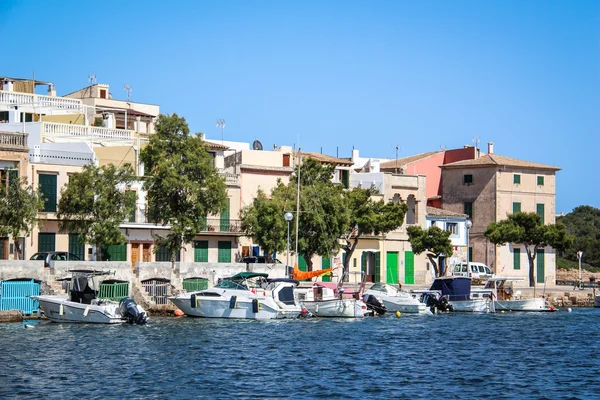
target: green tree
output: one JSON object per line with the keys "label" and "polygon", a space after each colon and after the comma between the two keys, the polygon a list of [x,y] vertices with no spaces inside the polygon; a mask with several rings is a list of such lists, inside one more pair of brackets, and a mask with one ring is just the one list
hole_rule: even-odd
{"label": "green tree", "polygon": [[16,240],[22,235],[29,236],[34,227],[39,225],[38,212],[43,206],[43,200],[40,196],[39,192],[34,190],[32,186],[27,184],[26,178],[19,179],[17,170],[4,170],[8,177],[8,185],[0,188],[0,236],[11,236],[15,243],[16,259],[20,258],[21,249]]}
{"label": "green tree", "polygon": [[126,243],[126,238],[120,229],[120,225],[125,222],[135,209],[136,195],[134,191],[129,190],[135,178],[134,172],[130,164],[118,167],[111,164],[104,166],[86,165],[81,172],[71,175],[68,184],[62,188],[57,210],[60,232],[79,233],[79,244],[89,243],[96,246],[96,256],[98,260],[105,259],[101,249],[113,245]]}
{"label": "green tree", "polygon": [[449,239],[451,232],[449,231],[443,230],[436,226],[431,226],[429,229],[425,230],[418,226],[408,226],[407,231],[412,249],[415,254],[420,254],[426,251],[426,255],[433,266],[436,278],[442,276],[442,272],[438,265],[438,260],[441,255],[450,256],[453,252],[453,247],[450,239]]}
{"label": "green tree", "polygon": [[552,224],[544,225],[539,215],[535,213],[517,212],[519,213],[509,214],[507,219],[497,222],[490,223],[484,233],[487,239],[496,245],[504,245],[508,243],[522,244],[526,250],[529,262],[529,287],[535,286],[534,265],[537,250],[544,247],[550,246],[558,251],[562,251],[568,248],[572,243],[573,239],[568,235],[564,225],[560,224]]}
{"label": "green tree", "polygon": [[203,140],[197,135],[191,135],[185,118],[174,115],[158,115],[154,133],[149,143],[141,152],[140,159],[144,164],[146,173],[144,187],[147,191],[148,207],[148,218],[170,228],[170,233],[164,236],[154,235],[158,247],[166,247],[171,255],[171,260],[174,266],[176,254],[186,243],[190,243],[203,228],[207,214],[217,214],[226,208],[227,189],[224,179],[218,172]]}
{"label": "green tree", "polygon": [[574,237],[573,245],[564,251],[564,258],[578,262],[577,251],[583,251],[582,261],[595,268],[600,268],[600,209],[590,206],[580,206],[564,216],[557,218],[557,223],[561,223],[565,225],[568,234]]}
{"label": "green tree", "polygon": [[377,201],[373,200],[372,196],[374,193],[371,189],[353,188],[352,190],[345,192],[345,207],[349,213],[349,218],[348,223],[344,229],[343,238],[346,240],[342,247],[346,254],[344,262],[344,273],[348,273],[350,260],[360,240],[366,235],[373,235],[386,234],[402,226],[408,207],[405,203],[398,204],[391,201],[385,203],[382,199]]}
{"label": "green tree", "polygon": [[269,198],[260,188],[256,196],[250,205],[241,210],[242,229],[246,234],[268,254],[272,254],[278,251],[283,251],[287,245],[287,222],[284,218],[285,209],[282,202],[277,199]]}

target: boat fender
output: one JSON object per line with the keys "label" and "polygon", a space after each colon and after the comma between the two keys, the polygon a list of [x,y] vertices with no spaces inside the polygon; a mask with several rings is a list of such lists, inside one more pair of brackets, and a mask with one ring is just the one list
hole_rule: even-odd
{"label": "boat fender", "polygon": [[232,296],[230,300],[229,307],[231,309],[235,309],[237,304],[237,296]]}
{"label": "boat fender", "polygon": [[555,311],[555,308],[552,304],[549,309],[551,310],[549,311]]}
{"label": "boat fender", "polygon": [[253,294],[256,294],[256,289],[254,288],[252,288],[251,291]]}
{"label": "boat fender", "polygon": [[174,315],[177,317],[182,317],[184,315],[183,311],[177,308],[174,312]]}
{"label": "boat fender", "polygon": [[64,315],[64,305],[61,303],[59,307],[59,315],[62,316]]}
{"label": "boat fender", "polygon": [[260,303],[258,299],[253,299],[252,302],[252,307],[253,313],[258,313],[260,310]]}
{"label": "boat fender", "polygon": [[90,306],[86,307],[83,313],[83,316],[86,317],[87,317],[87,316],[89,312],[89,307]]}
{"label": "boat fender", "polygon": [[196,294],[192,294],[190,298],[191,304],[191,308],[197,308],[198,302]]}
{"label": "boat fender", "polygon": [[400,318],[401,316],[401,312],[400,311],[396,311],[395,316],[396,314],[396,317]]}

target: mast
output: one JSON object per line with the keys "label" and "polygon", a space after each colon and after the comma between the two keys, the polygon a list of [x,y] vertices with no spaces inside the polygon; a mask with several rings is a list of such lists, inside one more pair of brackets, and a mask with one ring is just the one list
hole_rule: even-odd
{"label": "mast", "polygon": [[295,244],[295,250],[296,262],[295,264],[299,267],[298,241],[299,224],[300,204],[300,178],[301,150],[299,147],[298,152],[298,162],[297,185],[297,200],[296,221]]}

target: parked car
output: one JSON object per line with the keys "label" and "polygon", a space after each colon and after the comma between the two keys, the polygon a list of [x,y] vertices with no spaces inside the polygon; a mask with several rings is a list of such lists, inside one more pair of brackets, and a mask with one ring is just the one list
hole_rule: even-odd
{"label": "parked car", "polygon": [[275,264],[273,263],[281,264],[281,261],[275,258],[273,258],[265,256],[246,256],[248,257],[244,257],[242,262],[247,263],[268,263]]}
{"label": "parked car", "polygon": [[78,261],[82,259],[73,253],[62,251],[52,251],[50,252],[40,252],[36,253],[31,256],[30,260],[44,260],[44,266],[48,268],[50,265],[50,261],[67,261],[71,260]]}
{"label": "parked car", "polygon": [[458,263],[454,265],[453,272],[453,276],[461,276],[470,277],[473,279],[488,279],[494,276],[494,275],[491,269],[483,263],[473,262],[468,263],[464,262],[465,263]]}

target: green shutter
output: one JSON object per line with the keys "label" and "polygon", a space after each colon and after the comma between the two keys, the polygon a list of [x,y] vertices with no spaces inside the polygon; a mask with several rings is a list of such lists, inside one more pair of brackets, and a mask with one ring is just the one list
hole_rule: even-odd
{"label": "green shutter", "polygon": [[414,253],[411,251],[405,251],[405,284],[414,284]]}
{"label": "green shutter", "polygon": [[539,283],[544,283],[545,281],[545,253],[544,249],[538,249],[536,253],[536,258],[537,268],[536,275],[537,273],[536,282]]}
{"label": "green shutter", "polygon": [[307,263],[303,255],[299,255],[298,260],[298,270],[306,272],[307,270]]}
{"label": "green shutter", "polygon": [[368,254],[367,252],[363,252],[361,256],[361,281],[367,273],[367,266],[368,258],[367,260]]}
{"label": "green shutter", "polygon": [[39,233],[38,236],[38,252],[46,252],[55,251],[56,249],[55,244],[55,240],[56,234],[54,233]]}
{"label": "green shutter", "polygon": [[536,212],[541,218],[541,223],[544,224],[545,224],[545,205],[543,204],[537,204],[536,207]]}
{"label": "green shutter", "polygon": [[6,240],[2,238],[1,240],[0,238],[0,260],[6,260],[5,255],[6,257],[4,249],[5,243]]}
{"label": "green shutter", "polygon": [[375,262],[374,275],[374,282],[376,283],[381,281],[381,272],[380,274],[381,266],[381,254],[379,251],[374,253]]}
{"label": "green shutter", "polygon": [[[330,268],[331,260],[328,258],[322,258],[322,262],[321,267],[322,270],[329,268]],[[331,276],[329,272],[327,275],[322,276],[322,281],[325,282],[330,282],[331,280]]]}
{"label": "green shutter", "polygon": [[218,262],[231,262],[231,242],[229,241],[219,241],[218,244]]}
{"label": "green shutter", "polygon": [[85,260],[85,245],[81,245],[78,240],[79,238],[79,234],[69,234],[69,252],[78,256],[81,260]]}
{"label": "green shutter", "polygon": [[386,261],[386,282],[390,284],[398,284],[398,252],[387,252]]}
{"label": "green shutter", "polygon": [[56,212],[57,200],[57,175],[43,174],[39,174],[40,191],[44,200],[44,206],[42,211],[47,212]]}
{"label": "green shutter", "polygon": [[537,185],[542,186],[544,185],[544,176],[538,176],[537,179]]}
{"label": "green shutter", "polygon": [[223,232],[229,232],[230,230],[230,200],[228,197],[226,200],[226,205],[225,209],[221,211],[220,218],[220,231]]}
{"label": "green shutter", "polygon": [[513,266],[514,270],[520,270],[521,266],[520,265],[521,257],[521,253],[520,249],[514,248],[513,251]]}
{"label": "green shutter", "polygon": [[349,171],[347,170],[342,170],[342,183],[344,187],[344,188],[348,189],[349,187]]}
{"label": "green shutter", "polygon": [[8,172],[8,179],[9,185],[11,184],[18,185],[20,181],[19,178],[19,173],[17,169],[10,169]]}
{"label": "green shutter", "polygon": [[521,203],[519,202],[513,202],[513,214],[519,212],[521,212]]}
{"label": "green shutter", "polygon": [[136,202],[134,207],[131,212],[129,216],[128,222],[130,222],[135,223],[136,221],[137,202],[137,192],[133,190],[129,190],[126,192],[131,192],[135,193],[136,198]]}
{"label": "green shutter", "polygon": [[109,261],[127,261],[127,244],[121,245],[111,245],[106,249],[102,251],[103,255],[107,255]]}
{"label": "green shutter", "polygon": [[516,184],[520,184],[521,182],[521,178],[520,180],[521,176],[518,174],[514,174],[514,178],[513,183]]}
{"label": "green shutter", "polygon": [[463,209],[463,213],[468,215],[470,219],[473,219],[473,203],[471,202],[465,202],[464,205]]}
{"label": "green shutter", "polygon": [[194,262],[208,262],[208,241],[204,240],[200,241],[194,241]]}
{"label": "green shutter", "polygon": [[[168,249],[167,247],[159,247],[156,253],[156,261],[159,262],[170,262],[171,260],[171,254]],[[175,255],[175,261],[178,262],[180,261],[180,253],[178,250]]]}

